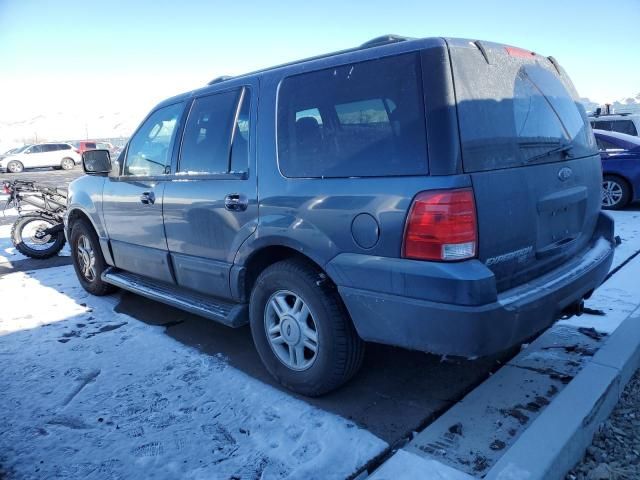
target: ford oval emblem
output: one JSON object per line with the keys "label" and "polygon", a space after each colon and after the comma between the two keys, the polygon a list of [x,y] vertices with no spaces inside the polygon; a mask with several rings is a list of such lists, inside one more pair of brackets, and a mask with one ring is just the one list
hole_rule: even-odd
{"label": "ford oval emblem", "polygon": [[558,172],[558,177],[560,181],[565,181],[569,179],[572,176],[573,172],[571,168],[567,167],[562,167]]}

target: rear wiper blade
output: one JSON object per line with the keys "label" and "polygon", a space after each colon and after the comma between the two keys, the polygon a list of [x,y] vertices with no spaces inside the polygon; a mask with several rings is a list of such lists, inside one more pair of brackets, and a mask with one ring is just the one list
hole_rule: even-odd
{"label": "rear wiper blade", "polygon": [[554,154],[555,153],[565,153],[565,154],[569,152],[573,149],[573,145],[569,144],[565,144],[567,145],[562,145],[555,148],[549,150],[541,154],[532,156],[526,160],[526,163],[530,163],[540,159]]}

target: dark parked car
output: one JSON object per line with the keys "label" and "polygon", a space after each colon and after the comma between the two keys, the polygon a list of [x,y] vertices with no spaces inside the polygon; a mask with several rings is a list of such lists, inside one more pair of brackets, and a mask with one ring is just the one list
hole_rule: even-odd
{"label": "dark parked car", "polygon": [[602,204],[603,208],[612,209],[622,209],[631,202],[640,200],[640,138],[638,137],[610,131],[593,130],[601,156],[603,173]]}
{"label": "dark parked car", "polygon": [[87,291],[100,296],[121,287],[235,327],[249,323],[257,351],[268,371],[285,386],[306,395],[319,395],[339,386],[359,370],[365,340],[436,353],[475,357],[507,349],[547,328],[566,308],[575,311],[607,275],[613,256],[613,223],[600,207],[601,167],[594,137],[570,79],[554,59],[500,44],[456,39],[385,37],[356,48],[235,77],[216,79],[206,87],[162,101],[143,121],[114,166],[103,149],[84,153],[85,176],[71,183],[66,227],[78,280]]}

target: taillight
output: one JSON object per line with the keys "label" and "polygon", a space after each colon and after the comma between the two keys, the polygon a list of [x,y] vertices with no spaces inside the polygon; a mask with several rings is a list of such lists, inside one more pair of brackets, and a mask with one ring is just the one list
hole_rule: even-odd
{"label": "taillight", "polygon": [[477,253],[477,222],[474,195],[471,188],[431,191],[421,192],[416,196],[410,209],[405,228],[402,257],[414,259],[442,261],[450,261],[461,260],[475,257]]}

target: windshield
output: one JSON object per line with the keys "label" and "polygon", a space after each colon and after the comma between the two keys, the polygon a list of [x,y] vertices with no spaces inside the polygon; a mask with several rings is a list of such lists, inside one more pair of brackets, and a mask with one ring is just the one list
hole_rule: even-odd
{"label": "windshield", "polygon": [[568,157],[577,157],[596,154],[597,150],[584,109],[573,93],[573,87],[568,80],[563,80],[546,59],[536,60],[517,58],[504,54],[494,56],[494,63],[488,64],[477,49],[457,48],[452,50],[452,55],[464,165],[465,171],[480,171],[526,165],[536,163],[560,161]]}
{"label": "windshield", "polygon": [[27,144],[29,145],[24,145],[24,146],[12,149],[6,152],[5,155],[11,155],[20,153],[32,145]]}

